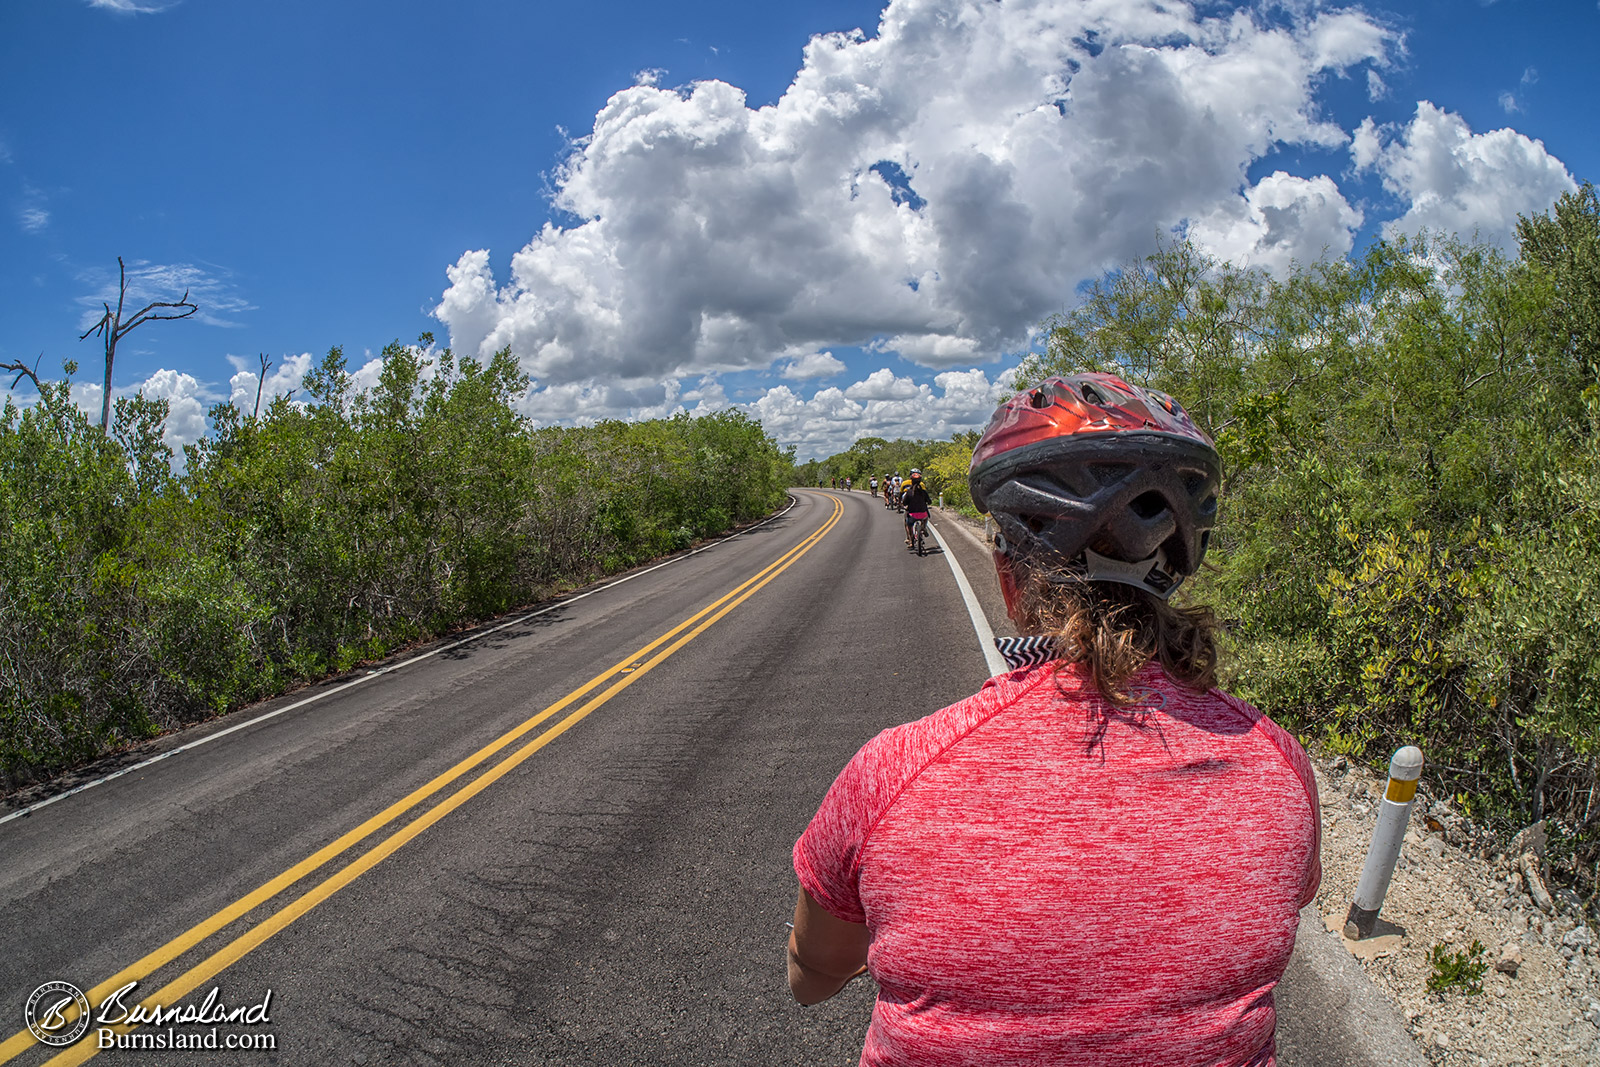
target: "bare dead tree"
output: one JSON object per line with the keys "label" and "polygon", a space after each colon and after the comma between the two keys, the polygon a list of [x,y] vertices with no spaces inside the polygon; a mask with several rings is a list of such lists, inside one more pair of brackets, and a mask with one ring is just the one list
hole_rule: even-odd
{"label": "bare dead tree", "polygon": [[[103,335],[105,354],[105,371],[101,426],[103,433],[109,434],[112,376],[116,345],[128,332],[147,321],[186,318],[196,313],[199,306],[189,301],[188,289],[178,302],[152,301],[139,311],[127,322],[121,321],[127,290],[125,265],[119,255],[119,301],[115,313],[106,302],[104,316],[96,325],[80,336],[80,341],[95,333]],[[156,309],[179,308],[187,309],[178,314],[162,313]]]}
{"label": "bare dead tree", "polygon": [[258,377],[258,385],[252,419],[258,418],[265,377],[272,365],[272,361],[267,358],[264,353],[259,353],[260,371]]}

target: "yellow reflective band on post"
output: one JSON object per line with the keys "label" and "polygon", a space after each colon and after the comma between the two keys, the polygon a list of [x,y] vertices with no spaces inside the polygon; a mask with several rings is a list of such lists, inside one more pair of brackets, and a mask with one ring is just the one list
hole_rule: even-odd
{"label": "yellow reflective band on post", "polygon": [[1418,782],[1414,780],[1407,781],[1395,778],[1390,778],[1385,796],[1386,800],[1397,803],[1407,803],[1413,800],[1417,790]]}

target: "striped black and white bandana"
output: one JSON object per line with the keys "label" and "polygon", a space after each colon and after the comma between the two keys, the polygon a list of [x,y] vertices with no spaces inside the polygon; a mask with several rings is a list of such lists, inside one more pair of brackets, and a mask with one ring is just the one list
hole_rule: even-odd
{"label": "striped black and white bandana", "polygon": [[1055,639],[1049,636],[1038,635],[1018,637],[996,638],[995,645],[1011,670],[1045,664],[1056,658]]}

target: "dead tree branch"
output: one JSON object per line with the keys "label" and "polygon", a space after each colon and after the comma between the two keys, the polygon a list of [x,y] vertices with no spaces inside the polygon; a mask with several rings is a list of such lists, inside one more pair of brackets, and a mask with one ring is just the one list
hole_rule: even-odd
{"label": "dead tree branch", "polygon": [[37,366],[43,354],[42,352],[32,368],[28,367],[25,363],[19,360],[14,362],[0,363],[0,372],[7,373],[17,372],[17,376],[8,388],[14,390],[24,377],[30,379],[33,383],[35,389],[44,397],[44,390],[41,382],[37,375]]}
{"label": "dead tree branch", "polygon": [[[198,306],[190,301],[187,288],[179,302],[152,301],[133,315],[129,321],[123,323],[122,318],[127,291],[126,273],[123,259],[119,255],[119,299],[117,309],[113,312],[108,303],[104,304],[105,312],[97,324],[80,335],[80,341],[93,334],[101,334],[104,342],[105,366],[101,426],[103,433],[109,434],[110,420],[112,375],[116,345],[128,332],[147,321],[183,319],[197,313]],[[177,314],[164,313],[158,309],[187,309]]]}
{"label": "dead tree branch", "polygon": [[0,364],[0,373],[17,373],[9,387],[13,391],[24,377],[31,380],[40,397],[40,405],[50,416],[58,432],[65,441],[67,433],[57,401],[37,375],[38,364],[42,357],[42,352],[31,369],[21,360]]}
{"label": "dead tree branch", "polygon": [[252,416],[253,421],[258,417],[265,377],[272,365],[272,361],[267,358],[264,353],[259,353],[260,371],[258,377],[258,385],[255,402],[255,406]]}

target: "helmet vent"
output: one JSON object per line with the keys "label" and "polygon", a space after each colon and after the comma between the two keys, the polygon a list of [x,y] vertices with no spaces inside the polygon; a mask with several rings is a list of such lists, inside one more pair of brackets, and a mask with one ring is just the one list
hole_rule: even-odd
{"label": "helmet vent", "polygon": [[1080,391],[1084,400],[1089,403],[1104,406],[1107,402],[1096,389],[1091,385],[1085,383],[1080,385]]}
{"label": "helmet vent", "polygon": [[1040,533],[1044,530],[1046,523],[1038,516],[1028,516],[1025,521],[1029,529],[1036,534]]}
{"label": "helmet vent", "polygon": [[1149,491],[1140,495],[1130,502],[1129,507],[1140,519],[1152,519],[1162,514],[1168,510],[1168,504],[1166,499],[1161,493],[1154,491]]}

